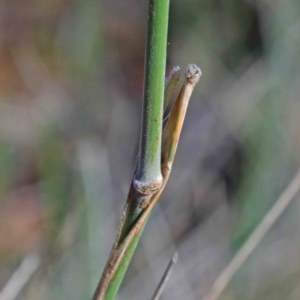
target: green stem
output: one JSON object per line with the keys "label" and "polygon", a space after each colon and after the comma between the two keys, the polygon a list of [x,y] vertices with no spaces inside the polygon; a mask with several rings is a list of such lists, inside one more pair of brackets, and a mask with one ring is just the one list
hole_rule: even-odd
{"label": "green stem", "polygon": [[111,300],[115,299],[121,283],[123,279],[128,267],[139,240],[143,230],[141,230],[138,234],[132,241],[125,254],[120,265],[111,281],[106,293],[105,296],[104,300]]}
{"label": "green stem", "polygon": [[[120,247],[133,226],[139,218],[143,210],[143,204],[148,199],[162,186],[163,180],[161,169],[161,146],[163,115],[164,89],[166,58],[167,33],[168,25],[169,0],[149,0],[148,24],[144,86],[143,105],[143,112],[138,167],[133,179],[128,198],[124,222],[121,229],[120,236],[117,241],[116,246]],[[94,295],[93,300],[114,300],[122,281],[141,234],[141,229],[131,241],[120,263],[111,278],[106,279],[113,267],[113,263],[114,257],[111,257],[104,272]],[[111,254],[116,254],[117,250],[113,248]]]}
{"label": "green stem", "polygon": [[152,194],[160,188],[162,183],[161,166],[160,167],[161,153],[162,119],[163,111],[164,87],[166,60],[166,53],[169,5],[169,0],[149,0],[148,23],[147,41],[146,54],[144,88],[143,109],[142,128],[140,142],[139,161],[138,168],[133,181],[135,188],[143,194]]}

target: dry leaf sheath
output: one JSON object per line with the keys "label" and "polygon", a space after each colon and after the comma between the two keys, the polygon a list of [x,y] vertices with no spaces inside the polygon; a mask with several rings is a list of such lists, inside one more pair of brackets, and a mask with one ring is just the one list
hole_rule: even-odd
{"label": "dry leaf sheath", "polygon": [[107,297],[119,282],[120,277],[123,277],[145,224],[153,207],[160,196],[168,180],[171,170],[179,139],[189,101],[194,88],[201,76],[201,71],[196,65],[192,64],[188,66],[185,76],[185,81],[175,102],[171,110],[169,119],[163,131],[162,138],[161,170],[163,177],[163,182],[160,189],[148,199],[139,204],[141,207],[135,222],[131,225],[126,236],[122,233],[126,232],[123,227],[128,225],[127,220],[130,219],[131,209],[137,196],[137,192],[132,184],[131,185],[120,226],[107,263],[96,291],[93,300],[97,300],[112,299]]}
{"label": "dry leaf sheath", "polygon": [[179,80],[180,76],[180,67],[178,66],[174,67],[173,67],[168,78],[166,79],[165,84],[164,99],[164,103],[163,110],[165,111],[169,103],[170,99]]}

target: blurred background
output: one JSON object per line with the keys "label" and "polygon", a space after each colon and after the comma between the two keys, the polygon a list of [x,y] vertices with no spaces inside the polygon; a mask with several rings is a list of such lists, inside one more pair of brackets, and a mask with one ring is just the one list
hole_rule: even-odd
{"label": "blurred background", "polygon": [[[100,277],[114,238],[135,166],[140,131],[147,10],[147,1],[95,0],[1,0],[0,5],[0,280],[0,300],[77,299],[90,299]],[[179,259],[162,299],[201,299],[237,251],[293,178],[300,164],[300,54],[300,6],[297,0],[171,1],[168,45],[167,73],[175,66],[180,66],[183,74],[188,63],[196,63],[204,73],[192,97],[170,180],[148,223],[120,291],[118,299],[150,299],[173,253],[178,250]],[[234,300],[291,300],[300,298],[300,195],[297,195],[237,273],[219,299]]]}

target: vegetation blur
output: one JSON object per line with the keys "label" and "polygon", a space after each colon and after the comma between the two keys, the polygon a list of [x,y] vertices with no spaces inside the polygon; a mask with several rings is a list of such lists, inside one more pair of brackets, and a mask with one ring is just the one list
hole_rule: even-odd
{"label": "vegetation blur", "polygon": [[[125,203],[137,156],[140,129],[147,16],[147,1],[37,0],[33,1],[3,0],[0,4],[0,294],[0,300],[91,299],[106,262]],[[193,95],[188,111],[171,177],[163,194],[153,211],[129,268],[117,299],[151,299],[172,254],[177,251],[179,259],[161,299],[201,299],[294,177],[300,165],[300,4],[295,0],[171,1],[167,56],[167,73],[177,64],[184,70],[189,63],[196,63],[201,68],[203,76]],[[218,300],[295,300],[300,298],[299,276],[300,272],[300,195],[298,193],[236,274]]]}

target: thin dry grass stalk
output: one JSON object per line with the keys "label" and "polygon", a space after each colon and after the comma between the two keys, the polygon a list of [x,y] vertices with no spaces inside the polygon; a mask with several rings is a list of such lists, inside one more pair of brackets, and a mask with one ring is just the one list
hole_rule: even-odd
{"label": "thin dry grass stalk", "polygon": [[250,255],[258,245],[266,234],[274,224],[284,211],[299,191],[300,189],[300,169],[288,186],[262,220],[241,248],[238,250],[236,254],[228,265],[219,276],[203,299],[201,300],[215,300],[219,298],[222,293],[226,288],[233,277],[243,264]]}
{"label": "thin dry grass stalk", "polygon": [[152,300],[159,300],[165,287],[168,280],[173,270],[174,266],[177,262],[178,258],[178,253],[176,252],[171,259],[163,275],[162,279],[161,279],[157,288],[152,298]]}
{"label": "thin dry grass stalk", "polygon": [[31,254],[24,258],[24,259],[20,265],[13,274],[9,280],[0,293],[0,300],[13,300],[17,299],[20,293],[24,287],[28,282],[38,268],[40,264],[40,259],[37,255]]}

